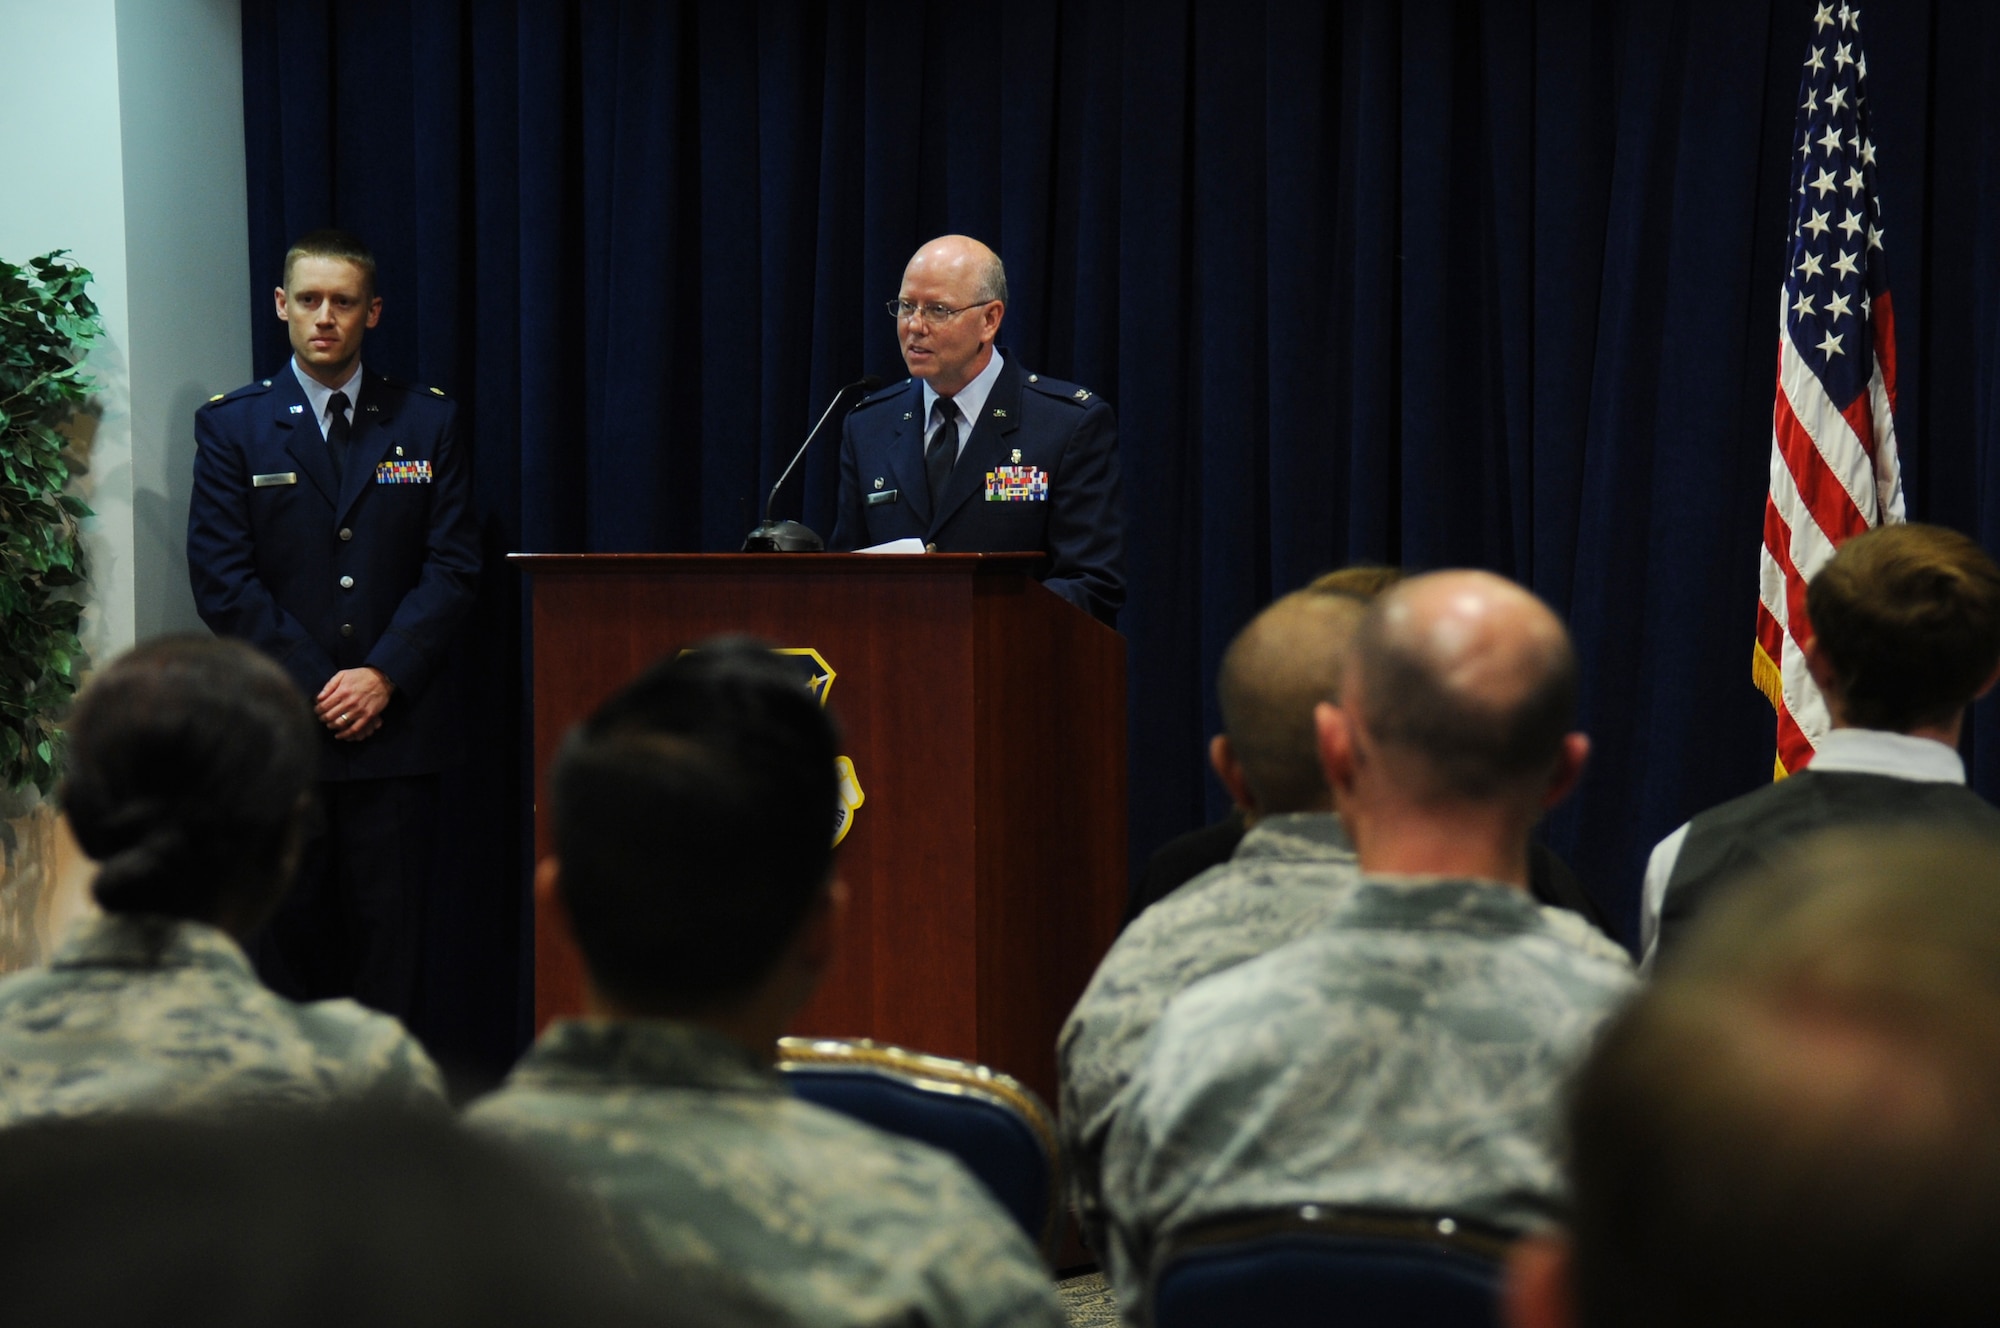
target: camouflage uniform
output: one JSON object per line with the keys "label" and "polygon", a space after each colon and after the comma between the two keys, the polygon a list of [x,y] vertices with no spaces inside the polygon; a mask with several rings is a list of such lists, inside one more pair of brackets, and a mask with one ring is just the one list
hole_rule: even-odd
{"label": "camouflage uniform", "polygon": [[346,1000],[297,1005],[261,986],[241,949],[221,930],[198,922],[111,913],[80,921],[47,967],[23,971],[0,981],[0,1124],[128,1111],[173,1112],[342,1103],[445,1108],[440,1076],[420,1046],[397,1021]]}
{"label": "camouflage uniform", "polygon": [[1323,923],[1359,877],[1354,851],[1337,816],[1324,812],[1275,815],[1261,820],[1247,832],[1231,860],[1200,875],[1136,917],[1107,954],[1059,1035],[1060,1118],[1073,1198],[1083,1232],[1093,1249],[1103,1249],[1100,1185],[1103,1148],[1114,1119],[1114,1101],[1136,1067],[1146,1036],[1171,998],[1201,979],[1292,941]]}
{"label": "camouflage uniform", "polygon": [[778,1073],[720,1034],[677,1022],[636,1020],[558,1022],[542,1036],[500,1090],[467,1111],[468,1124],[527,1146],[600,1199],[643,1272],[657,1270],[704,1302],[763,1305],[788,1322],[806,1325],[1061,1326],[1065,1321],[1050,1278],[1024,1234],[958,1162],[922,1144],[886,1134],[793,1097]]}
{"label": "camouflage uniform", "polygon": [[1236,1210],[1307,1202],[1408,1210],[1441,1210],[1518,1230],[1551,1216],[1559,1194],[1558,1101],[1564,1077],[1634,980],[1627,955],[1574,915],[1538,905],[1522,890],[1462,879],[1365,877],[1322,930],[1194,986],[1169,1004],[1127,1090],[1106,1148],[1104,1181],[1113,1283],[1127,1318],[1140,1322],[1150,1263],[1174,1230]]}

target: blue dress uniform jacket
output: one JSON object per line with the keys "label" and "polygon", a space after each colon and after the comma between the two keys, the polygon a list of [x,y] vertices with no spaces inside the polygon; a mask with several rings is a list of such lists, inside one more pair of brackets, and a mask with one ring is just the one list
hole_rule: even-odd
{"label": "blue dress uniform jacket", "polygon": [[197,453],[187,535],[190,576],[199,614],[214,632],[257,644],[287,670],[310,701],[336,671],[365,665],[377,668],[396,686],[377,733],[358,743],[337,742],[322,728],[321,780],[376,779],[435,772],[449,765],[454,745],[451,689],[442,678],[454,630],[473,603],[479,556],[468,475],[457,451],[456,407],[440,393],[365,374],[355,402],[343,482],[337,486],[327,444],[290,364],[268,378],[213,401],[196,412]]}
{"label": "blue dress uniform jacket", "polygon": [[1085,388],[1026,371],[1003,350],[1003,367],[951,473],[937,511],[932,510],[923,451],[925,426],[922,385],[912,379],[863,399],[845,419],[841,452],[840,509],[829,548],[847,550],[914,537],[940,552],[1040,551],[1046,555],[1042,584],[1108,624],[1124,600],[1123,545],[1115,416],[1107,403]]}

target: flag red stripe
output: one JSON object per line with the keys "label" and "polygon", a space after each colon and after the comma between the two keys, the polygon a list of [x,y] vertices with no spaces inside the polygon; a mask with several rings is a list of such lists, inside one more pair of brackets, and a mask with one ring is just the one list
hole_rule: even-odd
{"label": "flag red stripe", "polygon": [[[1806,584],[1790,557],[1791,532],[1775,502],[1767,498],[1765,521],[1765,544],[1781,571],[1785,589],[1787,621],[1782,628],[1802,647],[1810,631],[1806,605]],[[1774,662],[1782,667],[1782,640],[1765,641],[1766,651]],[[1762,614],[1768,614],[1760,599],[1759,607]]]}
{"label": "flag red stripe", "polygon": [[1781,391],[1775,396],[1774,427],[1777,443],[1803,503],[1830,542],[1837,547],[1846,538],[1870,528],[1850,494],[1830,468],[1814,442],[1795,415],[1789,398]]}

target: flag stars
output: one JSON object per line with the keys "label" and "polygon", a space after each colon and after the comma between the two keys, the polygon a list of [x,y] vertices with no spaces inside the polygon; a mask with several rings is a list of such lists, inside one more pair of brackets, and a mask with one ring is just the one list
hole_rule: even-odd
{"label": "flag stars", "polygon": [[1816,72],[1823,72],[1825,68],[1824,57],[1825,46],[1813,48],[1807,62],[1806,67]]}
{"label": "flag stars", "polygon": [[1809,118],[1817,114],[1819,108],[1816,90],[1809,88],[1807,98],[1802,107]]}
{"label": "flag stars", "polygon": [[1836,294],[1829,299],[1826,310],[1826,314],[1829,319],[1852,316],[1849,296],[1845,294]]}
{"label": "flag stars", "polygon": [[1841,355],[1845,353],[1841,345],[1843,338],[1828,331],[1817,347],[1822,353],[1830,357],[1834,355]]}
{"label": "flag stars", "polygon": [[[1865,81],[1867,77],[1867,69],[1865,53],[1857,58],[1856,65],[1857,76],[1861,80]],[[1857,27],[1858,25],[1858,15],[1857,17]]]}
{"label": "flag stars", "polygon": [[1872,140],[1864,140],[1861,147],[1861,155],[1863,163],[1870,166],[1875,165],[1875,147]]}
{"label": "flag stars", "polygon": [[1838,227],[1851,238],[1863,229],[1863,221],[1854,211],[1850,210]]}
{"label": "flag stars", "polygon": [[1814,298],[1802,289],[1792,306],[1792,311],[1795,316],[1802,319],[1815,316]]}
{"label": "flag stars", "polygon": [[1841,142],[1841,137],[1839,129],[1830,123],[1825,133],[1817,142],[1830,154],[1837,152]]}
{"label": "flag stars", "polygon": [[1843,4],[1838,11],[1840,26],[1844,31],[1852,27],[1854,12],[1850,5]]}
{"label": "flag stars", "polygon": [[1854,254],[1843,251],[1839,258],[1833,264],[1834,270],[1850,277],[1857,276],[1859,271]]}
{"label": "flag stars", "polygon": [[[1839,45],[1833,58],[1835,66],[1842,70],[1854,62],[1851,52],[1851,44],[1844,43]],[[1845,13],[1843,9],[1843,27],[1845,24]]]}
{"label": "flag stars", "polygon": [[1847,109],[1847,89],[1836,85],[1830,90],[1827,101],[1827,106],[1830,112],[1837,112]]}
{"label": "flag stars", "polygon": [[1859,197],[1865,187],[1864,177],[1858,168],[1850,168],[1850,172],[1845,183],[1847,187],[1854,196]]}
{"label": "flag stars", "polygon": [[1802,230],[1811,232],[1817,237],[1822,237],[1830,228],[1829,224],[1828,213],[1823,211],[1813,211],[1809,220],[1803,223]]}
{"label": "flag stars", "polygon": [[1822,31],[1833,24],[1833,13],[1831,4],[1819,4],[1814,19],[1816,30]]}
{"label": "flag stars", "polygon": [[1869,248],[1880,251],[1883,247],[1881,242],[1884,231],[1876,226],[1871,225],[1866,228],[1867,243]]}
{"label": "flag stars", "polygon": [[1807,250],[1795,270],[1809,278],[1823,275],[1820,256]]}
{"label": "flag stars", "polygon": [[1829,193],[1837,190],[1838,186],[1833,176],[1828,170],[1822,169],[1817,178],[1810,182],[1810,187],[1816,190],[1822,199]]}

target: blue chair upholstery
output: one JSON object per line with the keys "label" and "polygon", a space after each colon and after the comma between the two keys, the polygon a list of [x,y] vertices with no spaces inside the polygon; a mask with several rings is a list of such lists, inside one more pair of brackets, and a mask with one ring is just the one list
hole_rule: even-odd
{"label": "blue chair upholstery", "polygon": [[888,1131],[924,1142],[956,1156],[992,1193],[1048,1258],[1054,1254],[1061,1187],[1054,1118],[1037,1096],[1014,1078],[972,1062],[922,1054],[863,1039],[782,1038],[776,1062],[797,1096]]}
{"label": "blue chair upholstery", "polygon": [[1164,1253],[1152,1284],[1152,1328],[1213,1328],[1249,1323],[1266,1328],[1496,1328],[1499,1322],[1499,1292],[1507,1237],[1448,1217],[1344,1211],[1307,1206],[1227,1217],[1182,1234]]}

